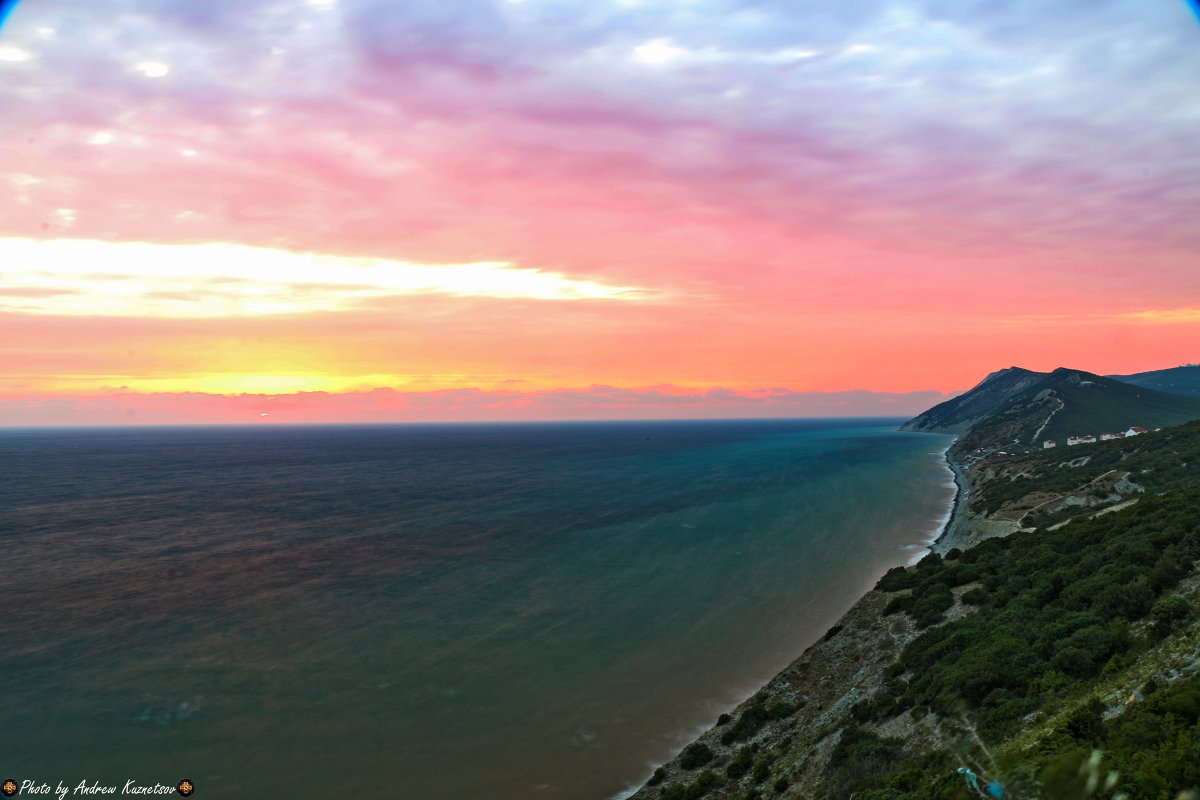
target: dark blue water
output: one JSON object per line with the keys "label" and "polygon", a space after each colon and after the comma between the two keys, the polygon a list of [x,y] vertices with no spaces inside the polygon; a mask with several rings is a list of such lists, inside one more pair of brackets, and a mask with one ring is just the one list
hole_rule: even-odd
{"label": "dark blue water", "polygon": [[517,798],[608,798],[635,783],[694,731],[746,696],[817,637],[885,568],[909,560],[945,513],[951,494],[940,455],[949,438],[893,432],[895,422],[830,420],[512,425],[0,430],[0,632],[1,772],[48,782],[171,783],[188,776],[206,797]]}

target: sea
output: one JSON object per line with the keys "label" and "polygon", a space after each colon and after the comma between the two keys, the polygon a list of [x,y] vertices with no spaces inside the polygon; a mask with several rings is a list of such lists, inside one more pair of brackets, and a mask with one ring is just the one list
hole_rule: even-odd
{"label": "sea", "polygon": [[0,429],[0,777],[50,786],[170,787],[187,778],[200,798],[386,798],[390,800],[607,800],[626,796],[684,744],[800,655],[888,568],[918,559],[944,523],[955,491],[943,455],[950,437],[897,432],[898,419],[797,419],[526,424]]}

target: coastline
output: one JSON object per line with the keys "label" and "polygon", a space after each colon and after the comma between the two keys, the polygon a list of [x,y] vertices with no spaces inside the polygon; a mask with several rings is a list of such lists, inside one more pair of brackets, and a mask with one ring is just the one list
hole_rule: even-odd
{"label": "coastline", "polygon": [[[789,702],[800,700],[799,685],[808,683],[799,677],[818,662],[831,672],[843,667],[845,653],[832,654],[829,650],[845,650],[848,639],[859,638],[853,660],[858,668],[854,677],[868,684],[880,682],[885,666],[898,656],[903,644],[915,637],[916,631],[909,623],[883,622],[881,618],[885,595],[871,587],[842,613],[829,631],[844,631],[846,635],[831,637],[829,633],[811,643],[787,666],[731,711],[739,714],[758,699],[786,697]],[[955,490],[943,523],[934,538],[922,546],[927,553],[936,552],[941,554],[961,544],[954,532],[955,526],[965,514],[969,488],[966,471],[950,454],[958,436],[946,446],[943,457],[952,474]],[[850,705],[866,695],[861,685],[853,685],[844,696],[821,696],[813,722],[820,721],[822,728],[832,724],[838,717],[849,713]],[[649,800],[658,796],[655,786],[648,780],[608,800]],[[716,733],[720,722],[703,729],[689,738],[690,745],[705,743],[717,749]],[[676,777],[680,752],[652,771],[652,776]],[[821,695],[827,693],[831,686],[822,680]],[[830,747],[817,748],[828,757]],[[897,566],[913,566],[918,559]],[[855,630],[864,636],[854,637]]]}
{"label": "coastline", "polygon": [[[963,765],[970,740],[992,759],[974,727],[987,712],[986,691],[967,694],[961,664],[974,671],[979,659],[993,660],[996,645],[980,627],[998,627],[997,642],[1027,622],[1001,618],[1006,602],[989,602],[986,586],[996,576],[1004,587],[1027,581],[1018,597],[1041,603],[1039,583],[1052,575],[1065,575],[1072,590],[1090,590],[1094,567],[1078,566],[1081,545],[1090,560],[1100,552],[1121,570],[1127,566],[1118,543],[1137,541],[1165,550],[1171,539],[1151,539],[1166,523],[1196,509],[1195,472],[1183,474],[1188,464],[1175,460],[1194,443],[1194,428],[1120,449],[1113,441],[1090,468],[1074,474],[1056,472],[1056,466],[1085,467],[1090,459],[1055,464],[1060,456],[1022,450],[1023,459],[984,461],[951,446],[943,454],[956,484],[950,512],[929,551],[940,554],[1020,531],[1044,536],[1045,561],[1015,559],[1030,539],[947,564],[931,559],[918,569],[896,570],[867,593],[793,663],[661,769],[631,800],[669,800],[704,797],[714,800],[746,800],[763,797],[842,797],[854,790],[881,797],[954,780],[952,759]],[[1147,641],[1125,648],[1118,670],[1094,662],[1091,677],[1081,674],[1034,713],[1005,711],[988,723],[1000,753],[1033,755],[1023,773],[1036,782],[1083,745],[1097,747],[1094,737],[1085,742],[1065,728],[1085,708],[1102,712],[1103,735],[1122,730],[1116,716],[1161,715],[1162,706],[1140,705],[1147,695],[1168,685],[1175,692],[1200,662],[1182,627],[1163,628]],[[1179,566],[1187,580],[1163,588],[1160,600],[1196,607],[1194,550]],[[1089,522],[1140,500],[1139,495],[1156,497],[1156,503],[1137,517]],[[1073,606],[1062,604],[1042,611],[1036,623],[1045,638]],[[1028,513],[1052,503],[1067,514],[1022,527]],[[1181,471],[1142,487],[1127,480],[1166,467]],[[884,773],[863,777],[884,743],[891,749]],[[975,630],[958,628],[923,638],[925,633],[975,614]],[[949,647],[962,647],[966,659],[947,672],[940,663]],[[1073,520],[1083,525],[1062,534],[1049,534]],[[909,681],[927,679],[939,682],[912,690]],[[1007,486],[1017,477],[1035,479],[1031,485]],[[919,608],[929,599],[938,600],[932,614]],[[1032,653],[1046,670],[1050,656]],[[1137,459],[1121,468],[1109,469],[1128,458]],[[1152,607],[1148,599],[1132,617]],[[1183,618],[1197,629],[1193,612]],[[1103,596],[1092,607],[1105,609]]]}
{"label": "coastline", "polygon": [[930,551],[943,555],[951,549],[962,546],[961,537],[955,535],[955,528],[965,515],[969,492],[969,485],[966,470],[951,454],[954,445],[958,440],[957,436],[946,449],[944,456],[947,465],[951,471],[956,489],[947,520],[939,535],[930,545]]}

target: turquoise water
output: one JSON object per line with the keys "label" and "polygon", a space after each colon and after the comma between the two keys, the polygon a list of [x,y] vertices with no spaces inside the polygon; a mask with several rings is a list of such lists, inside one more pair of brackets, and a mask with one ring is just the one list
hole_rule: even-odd
{"label": "turquoise water", "polygon": [[894,432],[896,421],[775,420],[771,421],[580,424],[0,431],[0,535],[8,578],[0,584],[6,721],[0,732],[0,771],[19,780],[173,783],[186,776],[210,797],[514,798],[610,798],[635,785],[691,735],[756,689],[816,638],[887,568],[917,556],[947,510],[953,491],[940,453],[950,438]]}

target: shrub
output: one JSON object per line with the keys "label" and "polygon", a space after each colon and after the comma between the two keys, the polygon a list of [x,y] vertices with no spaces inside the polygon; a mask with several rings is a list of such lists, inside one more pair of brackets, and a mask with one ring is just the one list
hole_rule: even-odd
{"label": "shrub", "polygon": [[1077,647],[1064,647],[1054,654],[1049,664],[1052,668],[1069,676],[1078,678],[1089,676],[1095,671],[1095,663],[1091,654],[1087,651]]}
{"label": "shrub", "polygon": [[858,702],[853,705],[850,710],[851,715],[856,722],[863,723],[871,721],[873,718],[874,704],[873,699],[868,698]]}
{"label": "shrub", "polygon": [[944,568],[942,557],[937,552],[931,552],[924,557],[917,563],[916,568],[917,573],[923,575],[938,572]]}
{"label": "shrub", "polygon": [[704,770],[692,783],[685,785],[676,785],[665,788],[660,795],[660,800],[697,800],[713,789],[723,785],[722,780],[710,770]]}
{"label": "shrub", "polygon": [[982,587],[976,587],[964,593],[961,598],[964,603],[974,605],[982,605],[987,602],[988,596],[988,592]]}
{"label": "shrub", "polygon": [[721,742],[727,745],[737,741],[741,741],[749,738],[758,732],[771,717],[765,705],[761,702],[757,702],[746,709],[735,724],[721,735]]}
{"label": "shrub", "polygon": [[886,592],[894,592],[912,588],[917,584],[919,578],[915,571],[911,571],[904,567],[895,567],[888,570],[876,585],[875,589]]}
{"label": "shrub", "polygon": [[1105,707],[1100,701],[1093,699],[1077,709],[1068,716],[1065,724],[1067,732],[1076,739],[1093,745],[1101,743],[1104,733],[1102,715]]}
{"label": "shrub", "polygon": [[855,800],[905,800],[910,796],[894,788],[884,788],[882,789],[871,789],[864,792],[859,792],[854,795]]}
{"label": "shrub", "polygon": [[767,708],[767,714],[770,719],[782,719],[792,715],[798,709],[798,705],[783,701],[777,701]]}
{"label": "shrub", "polygon": [[751,747],[745,746],[740,749],[737,755],[726,767],[726,775],[733,780],[737,780],[746,774],[751,770],[753,763],[753,753]]}
{"label": "shrub", "polygon": [[1180,596],[1168,596],[1160,599],[1151,607],[1150,617],[1153,622],[1153,630],[1159,636],[1164,636],[1170,632],[1177,622],[1187,618],[1190,612],[1189,604]]}
{"label": "shrub", "polygon": [[695,742],[686,747],[680,757],[680,765],[682,769],[689,770],[694,769],[709,763],[713,758],[713,754],[710,748],[706,744],[699,742]]}
{"label": "shrub", "polygon": [[1148,611],[1154,602],[1154,594],[1147,579],[1139,579],[1120,586],[1110,586],[1103,590],[1092,606],[1095,610],[1107,617],[1122,617],[1129,620],[1138,619]]}
{"label": "shrub", "polygon": [[902,742],[898,739],[885,739],[852,725],[844,729],[838,743],[833,752],[827,769],[833,784],[842,788],[840,794],[848,795],[888,770],[902,754]]}

